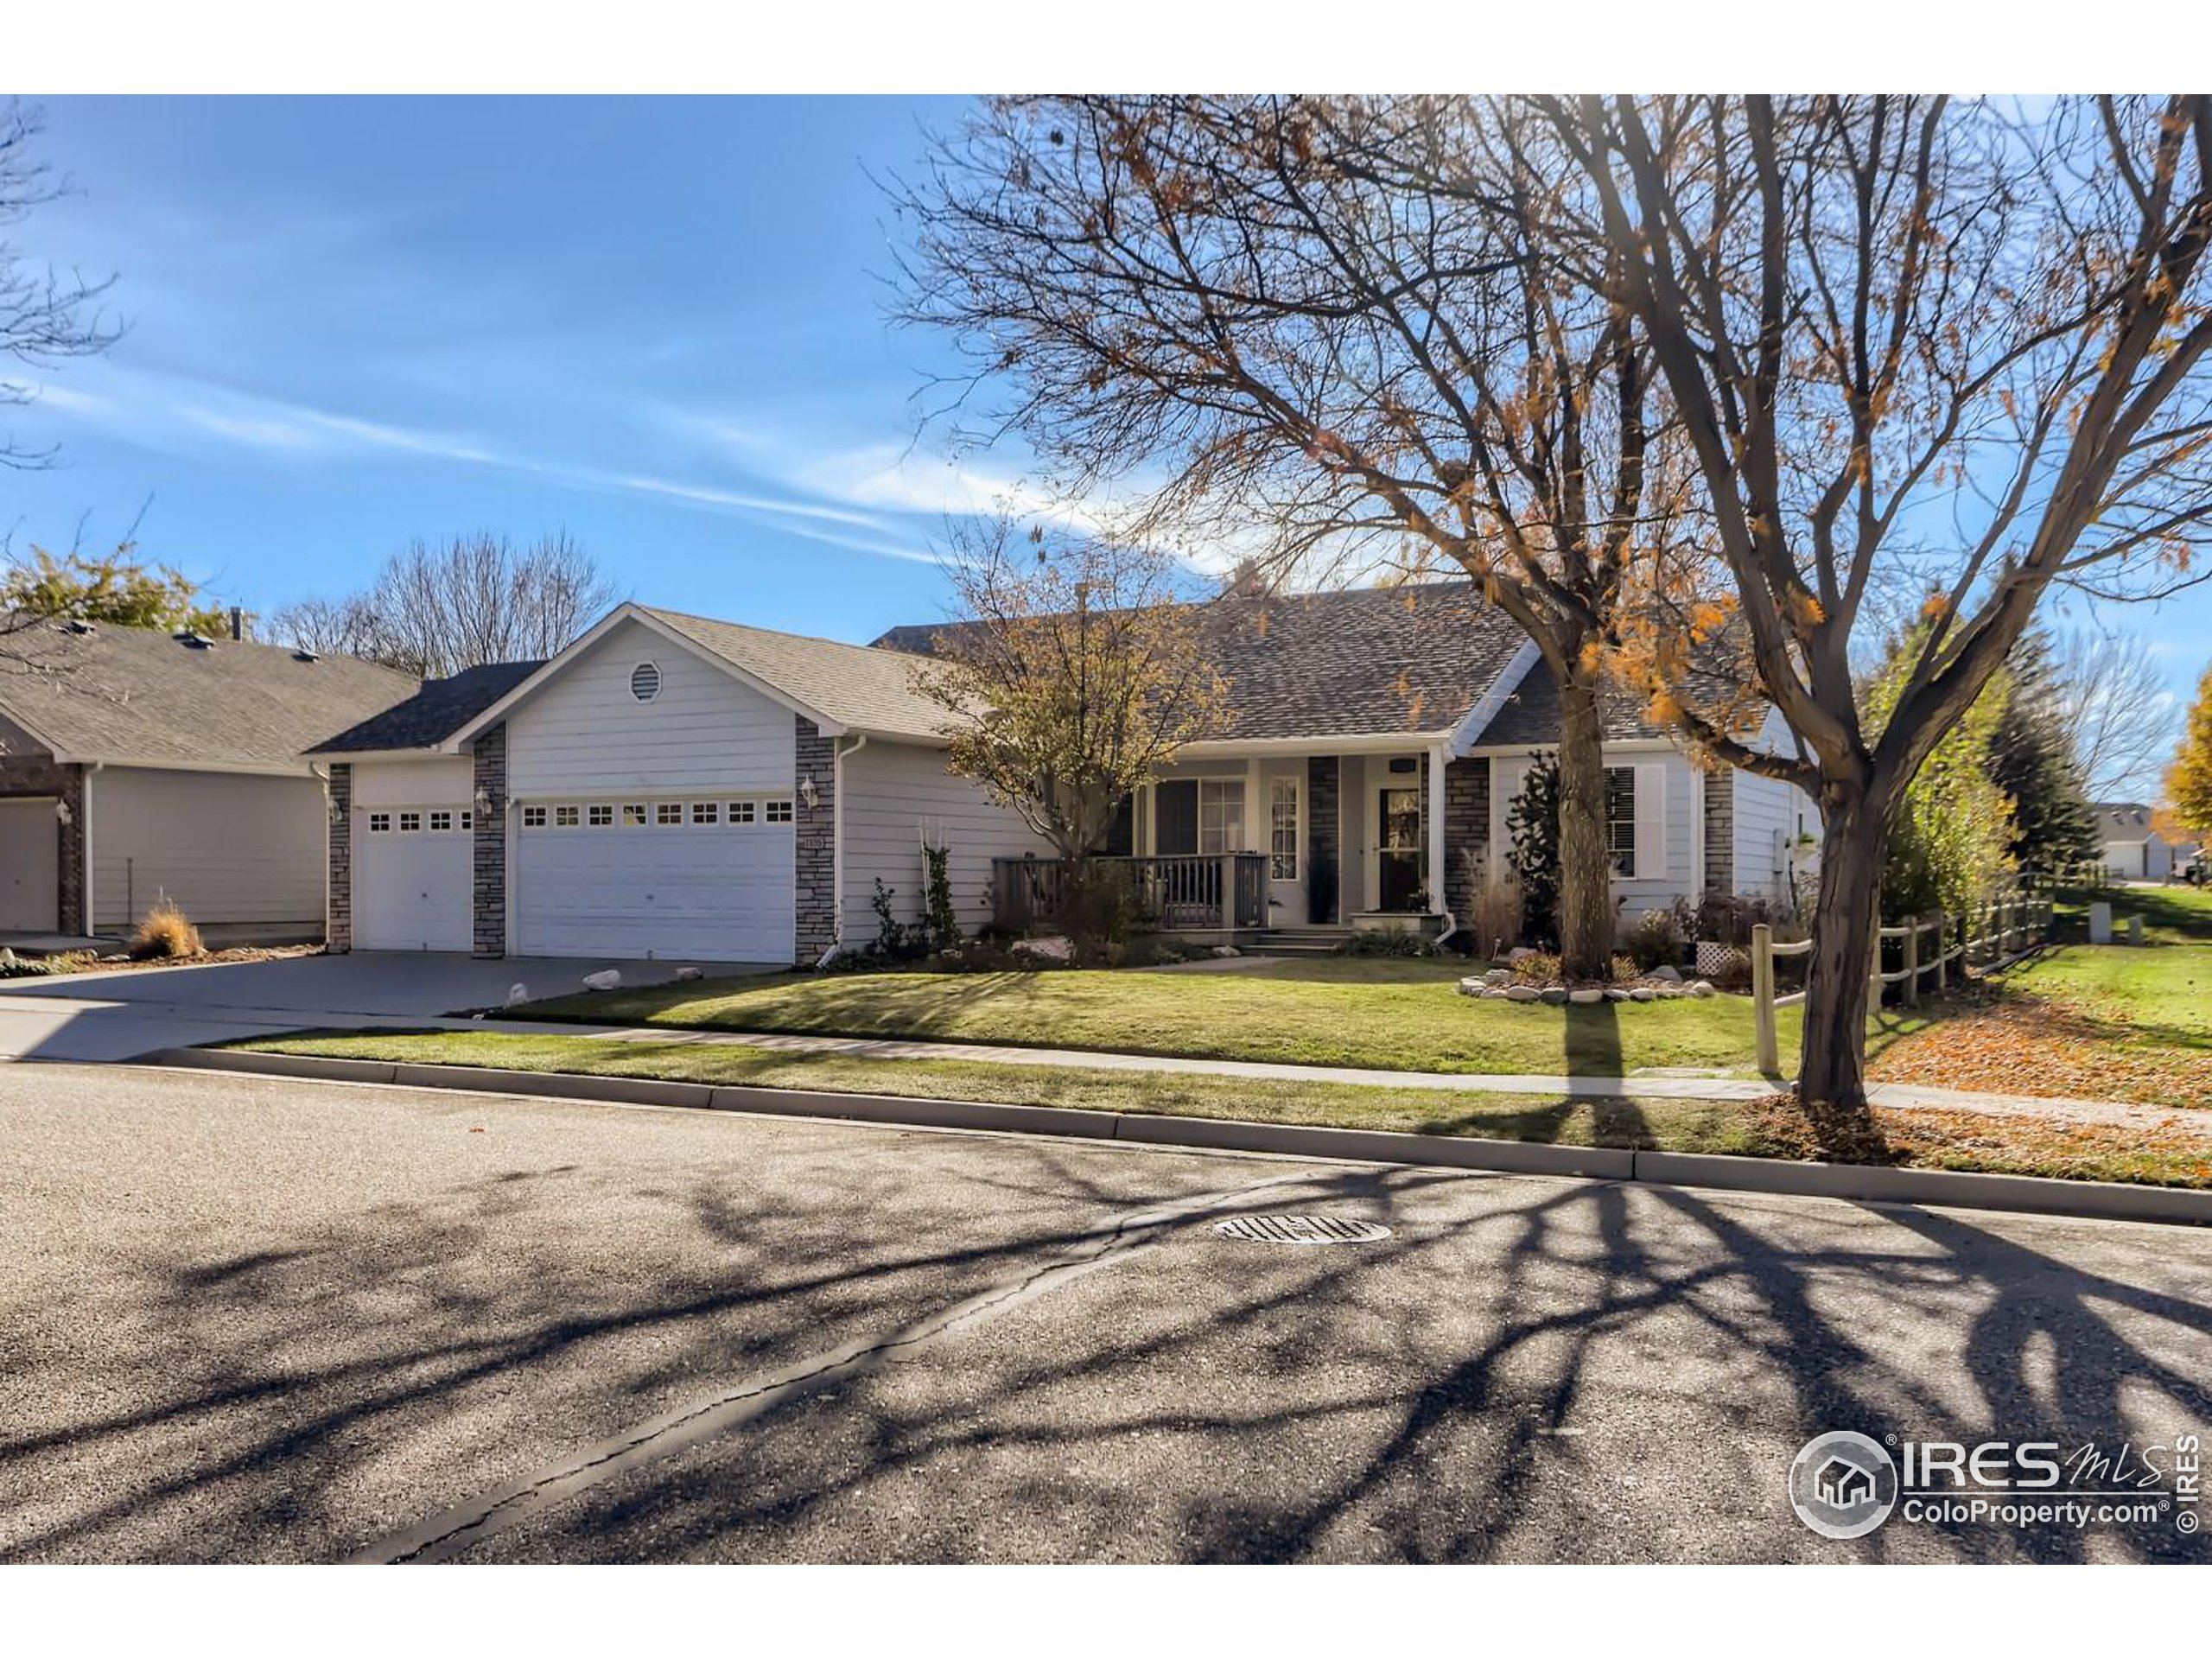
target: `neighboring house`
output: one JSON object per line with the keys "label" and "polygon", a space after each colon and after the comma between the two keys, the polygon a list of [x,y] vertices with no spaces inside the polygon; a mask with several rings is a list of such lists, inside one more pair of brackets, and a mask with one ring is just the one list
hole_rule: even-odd
{"label": "neighboring house", "polygon": [[[817,962],[830,947],[872,941],[879,879],[902,920],[918,917],[925,836],[950,849],[953,893],[963,927],[1006,918],[1010,874],[1026,879],[1051,852],[1021,819],[945,769],[944,711],[912,687],[938,629],[895,629],[868,647],[780,633],[627,604],[548,663],[491,668],[438,683],[310,752],[331,774],[331,940],[334,948],[474,950],[476,954]],[[1504,813],[1529,753],[1555,741],[1556,694],[1525,637],[1464,582],[1219,601],[1206,607],[1205,638],[1230,686],[1230,721],[1130,803],[1106,852],[1131,859],[1167,924],[1185,932],[1237,938],[1272,926],[1348,927],[1356,918],[1440,929],[1462,916],[1504,844]],[[1605,709],[1616,890],[1624,914],[1708,892],[1782,893],[1810,804],[1797,791],[1738,772],[1700,772],[1624,698]]]}
{"label": "neighboring house", "polygon": [[198,924],[315,936],[325,915],[325,799],[321,782],[300,753],[308,743],[413,691],[413,677],[354,658],[315,657],[283,647],[111,626],[38,621],[0,638],[0,931],[84,936],[125,931],[157,897],[168,896]]}
{"label": "neighboring house", "polygon": [[2101,861],[2108,876],[2116,880],[2164,881],[2170,878],[2174,866],[2173,849],[2163,835],[2153,827],[2152,808],[2141,803],[2100,804],[2095,805]]}

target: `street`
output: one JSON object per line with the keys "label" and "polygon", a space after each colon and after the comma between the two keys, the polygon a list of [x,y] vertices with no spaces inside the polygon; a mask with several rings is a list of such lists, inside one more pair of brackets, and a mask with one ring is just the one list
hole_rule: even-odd
{"label": "street", "polygon": [[[2140,1444],[2212,1429],[2212,1236],[2192,1230],[1290,1160],[104,1066],[0,1066],[0,1560],[1867,1560],[2207,1559],[2204,1541],[2167,1524],[2077,1529],[1889,1522],[1861,1540],[1831,1542],[1798,1523],[1783,1483],[1797,1449],[1819,1432]],[[1319,1215],[1380,1223],[1387,1238],[1313,1247],[1222,1238],[1212,1224],[1233,1214]]]}

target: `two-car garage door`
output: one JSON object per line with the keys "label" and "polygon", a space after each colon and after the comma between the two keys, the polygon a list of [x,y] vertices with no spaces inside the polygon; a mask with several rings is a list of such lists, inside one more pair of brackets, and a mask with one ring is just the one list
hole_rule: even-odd
{"label": "two-car garage door", "polygon": [[687,796],[613,802],[531,802],[520,808],[513,861],[515,935],[508,948],[518,955],[788,962],[795,932],[793,804],[788,797],[703,798]]}

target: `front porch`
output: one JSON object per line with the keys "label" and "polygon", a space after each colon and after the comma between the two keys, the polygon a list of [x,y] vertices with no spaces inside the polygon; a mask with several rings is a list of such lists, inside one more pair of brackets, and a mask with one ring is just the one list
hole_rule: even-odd
{"label": "front porch", "polygon": [[[1127,877],[1145,928],[1211,943],[1250,943],[1255,934],[1281,932],[1312,946],[1376,927],[1440,933],[1472,879],[1455,882],[1447,873],[1457,864],[1471,869],[1486,855],[1490,761],[1451,759],[1444,749],[1386,747],[1323,753],[1287,747],[1214,752],[1198,747],[1128,800],[1096,861]],[[994,920],[1017,933],[1054,925],[1060,905],[1060,867],[1048,857],[994,859]]]}

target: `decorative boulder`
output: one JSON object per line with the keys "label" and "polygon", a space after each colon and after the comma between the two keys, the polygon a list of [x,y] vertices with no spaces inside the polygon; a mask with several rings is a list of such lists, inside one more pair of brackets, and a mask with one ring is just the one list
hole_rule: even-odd
{"label": "decorative boulder", "polygon": [[505,1006],[511,1008],[530,1001],[526,983],[518,982],[511,985],[505,995]]}
{"label": "decorative boulder", "polygon": [[1510,965],[1516,966],[1540,954],[1530,947],[1518,946],[1508,950],[1505,962]]}
{"label": "decorative boulder", "polygon": [[1213,947],[1211,953],[1214,957],[1220,959],[1238,958],[1242,954],[1239,949],[1232,945],[1223,944]]}
{"label": "decorative boulder", "polygon": [[621,974],[620,969],[607,969],[583,976],[582,982],[587,989],[595,992],[613,991],[621,984]]}
{"label": "decorative boulder", "polygon": [[1706,998],[1716,995],[1716,988],[1710,981],[1701,979],[1694,982],[1688,988],[1690,995],[1694,997]]}
{"label": "decorative boulder", "polygon": [[1459,995],[1472,997],[1478,997],[1489,988],[1484,977],[1469,976],[1462,978],[1458,982],[1457,988]]}
{"label": "decorative boulder", "polygon": [[1546,1004],[1554,1006],[1564,1005],[1568,1001],[1569,993],[1564,987],[1550,986],[1543,988],[1540,993],[1541,1000]]}
{"label": "decorative boulder", "polygon": [[1067,961],[1071,959],[1072,950],[1071,942],[1065,937],[1055,936],[1038,938],[1027,938],[1017,941],[1012,947],[1014,953],[1054,961]]}
{"label": "decorative boulder", "polygon": [[677,968],[672,976],[677,982],[688,982],[700,981],[703,976],[702,969],[697,966],[686,964]]}
{"label": "decorative boulder", "polygon": [[1510,991],[1508,988],[1497,986],[1491,986],[1484,990],[1480,995],[1486,1000],[1510,1000]]}
{"label": "decorative boulder", "polygon": [[1648,976],[1649,979],[1665,983],[1681,983],[1682,976],[1679,970],[1671,965],[1662,965],[1652,970]]}
{"label": "decorative boulder", "polygon": [[1628,989],[1618,987],[1611,987],[1605,989],[1603,994],[1605,1000],[1610,1002],[1621,1002],[1630,1001],[1631,994]]}
{"label": "decorative boulder", "polygon": [[1569,992],[1567,1000],[1572,1003],[1582,1006],[1594,1005],[1604,1001],[1606,994],[1602,988],[1587,987],[1573,989]]}
{"label": "decorative boulder", "polygon": [[1540,994],[1535,988],[1525,985],[1515,985],[1506,988],[1504,995],[1507,999],[1517,1002],[1526,1003],[1538,1001]]}
{"label": "decorative boulder", "polygon": [[1648,986],[1637,986],[1630,989],[1628,993],[1630,1000],[1638,1002],[1649,1002],[1656,999],[1657,994],[1653,988]]}
{"label": "decorative boulder", "polygon": [[1511,971],[1509,968],[1494,967],[1485,971],[1482,977],[1487,983],[1496,986],[1502,986],[1510,982],[1512,976]]}

